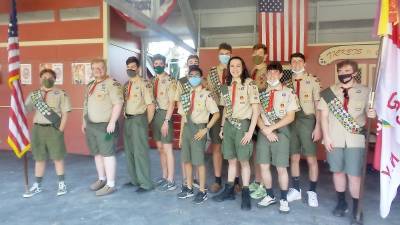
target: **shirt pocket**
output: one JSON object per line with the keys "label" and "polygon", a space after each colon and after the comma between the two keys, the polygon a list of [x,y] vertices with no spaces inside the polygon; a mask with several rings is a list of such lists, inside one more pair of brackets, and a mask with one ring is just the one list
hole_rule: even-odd
{"label": "shirt pocket", "polygon": [[364,100],[356,99],[355,100],[350,103],[352,104],[349,104],[349,111],[351,115],[355,118],[356,118],[361,115],[365,112],[365,102]]}
{"label": "shirt pocket", "polygon": [[101,101],[105,100],[107,93],[108,95],[107,91],[102,90],[95,93],[95,98],[97,101]]}

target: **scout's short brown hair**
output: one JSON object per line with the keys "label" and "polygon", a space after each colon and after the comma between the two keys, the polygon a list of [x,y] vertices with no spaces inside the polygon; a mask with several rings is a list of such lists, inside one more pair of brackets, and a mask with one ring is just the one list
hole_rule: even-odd
{"label": "scout's short brown hair", "polygon": [[199,61],[199,57],[198,56],[193,54],[194,55],[190,55],[187,59],[187,63],[190,59],[197,59],[197,61]]}
{"label": "scout's short brown hair", "polygon": [[293,58],[301,58],[305,63],[305,58],[304,54],[300,53],[301,52],[298,52],[291,54],[289,62],[290,61],[291,62]]}
{"label": "scout's short brown hair", "polygon": [[339,72],[339,68],[340,69],[345,66],[350,65],[352,67],[353,71],[353,73],[356,72],[358,72],[358,63],[352,60],[344,60],[338,63],[337,64],[337,72]]}
{"label": "scout's short brown hair", "polygon": [[54,70],[50,69],[44,69],[40,71],[40,78],[41,78],[43,74],[48,73],[49,73],[54,77],[52,78],[56,79],[56,74]]}
{"label": "scout's short brown hair", "polygon": [[160,54],[157,54],[152,57],[152,62],[154,65],[155,61],[160,60],[165,64],[166,62],[166,57]]}
{"label": "scout's short brown hair", "polygon": [[229,44],[225,42],[224,42],[220,44],[219,45],[218,50],[221,50],[222,49],[230,51],[232,54],[232,46]]}
{"label": "scout's short brown hair", "polygon": [[263,44],[259,43],[261,44],[255,44],[253,47],[253,51],[260,49],[263,49],[265,55],[266,53],[267,55],[267,47]]}

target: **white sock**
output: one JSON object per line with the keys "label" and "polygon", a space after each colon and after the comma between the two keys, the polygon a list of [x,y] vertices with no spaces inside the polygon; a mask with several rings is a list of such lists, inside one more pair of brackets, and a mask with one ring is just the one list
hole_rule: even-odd
{"label": "white sock", "polygon": [[101,181],[105,181],[106,179],[106,177],[100,177],[99,175],[99,180]]}
{"label": "white sock", "polygon": [[113,187],[115,186],[115,181],[112,181],[108,180],[106,185],[112,188]]}

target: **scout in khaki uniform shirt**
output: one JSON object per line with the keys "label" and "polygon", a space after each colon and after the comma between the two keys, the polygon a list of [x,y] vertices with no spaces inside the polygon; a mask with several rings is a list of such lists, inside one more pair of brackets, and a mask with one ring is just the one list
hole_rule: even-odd
{"label": "scout in khaki uniform shirt", "polygon": [[333,173],[333,180],[338,199],[338,203],[333,211],[333,215],[343,217],[348,210],[348,205],[345,199],[346,183],[346,174],[349,182],[350,192],[353,199],[353,210],[352,225],[357,223],[356,217],[360,187],[360,182],[363,159],[365,152],[365,145],[364,126],[366,123],[366,117],[373,118],[376,116],[375,110],[369,107],[369,89],[366,87],[357,83],[354,79],[358,71],[358,66],[356,62],[348,60],[337,63],[338,78],[340,83],[333,85],[321,92],[321,99],[318,108],[321,112],[321,122],[323,134],[323,143],[327,152],[327,158],[330,168]]}
{"label": "scout in khaki uniform shirt", "polygon": [[[182,161],[185,165],[186,174],[188,174],[186,186],[183,187],[181,192],[178,194],[178,198],[183,199],[191,197],[194,195],[192,180],[192,172],[193,166],[197,166],[199,173],[199,180],[200,182],[199,191],[194,199],[194,203],[199,204],[207,200],[207,194],[205,189],[206,175],[206,171],[204,163],[204,156],[206,145],[208,129],[218,120],[219,114],[219,110],[217,105],[211,96],[210,92],[202,87],[202,70],[198,67],[192,67],[189,71],[188,82],[181,82],[185,80],[180,80],[175,99],[179,104],[178,112],[182,115],[183,130],[183,134],[181,142],[182,148],[181,154],[182,158]],[[212,119],[209,121],[210,114],[213,114]]]}
{"label": "scout in khaki uniform shirt", "polygon": [[[207,78],[207,83],[206,88],[210,91],[213,98],[219,107],[220,111],[221,115],[223,107],[220,104],[221,86],[226,83],[227,71],[227,65],[232,53],[232,46],[226,43],[221,43],[218,48],[218,57],[219,63],[217,66],[210,68]],[[219,135],[221,128],[221,119],[210,129],[209,133],[211,140],[211,146],[213,157],[213,163],[215,179],[215,182],[211,185],[210,190],[211,193],[215,193],[221,190],[222,186],[222,181],[221,177],[222,169],[222,161],[223,161],[221,149],[221,145],[222,141]],[[235,188],[240,192],[239,181],[238,176],[235,180]]]}
{"label": "scout in khaki uniform shirt", "polygon": [[257,122],[260,129],[260,134],[257,139],[257,154],[256,159],[261,168],[261,174],[266,190],[267,195],[258,203],[258,207],[266,207],[277,202],[272,189],[272,179],[270,169],[271,164],[276,167],[278,176],[281,193],[279,212],[288,214],[290,210],[287,199],[288,185],[288,175],[287,168],[289,164],[290,131],[288,126],[294,119],[295,113],[299,108],[296,97],[293,93],[292,89],[286,87],[279,82],[283,74],[283,70],[281,64],[277,62],[271,62],[267,68],[267,80],[268,86],[267,90],[260,92],[261,110],[261,115]]}
{"label": "scout in khaki uniform shirt", "polygon": [[243,184],[241,209],[246,210],[251,210],[251,205],[249,189],[250,173],[250,169],[249,160],[251,156],[253,148],[252,138],[259,114],[259,98],[258,89],[254,82],[249,77],[244,61],[239,57],[232,57],[228,64],[227,86],[223,86],[221,92],[221,103],[224,107],[222,123],[223,129],[220,133],[221,138],[223,138],[222,149],[224,158],[228,160],[229,165],[228,170],[228,182],[225,186],[224,191],[212,198],[219,202],[226,200],[235,198],[234,188],[233,183],[235,178],[237,167],[237,161],[240,161],[242,180]]}
{"label": "scout in khaki uniform shirt", "polygon": [[57,196],[63,195],[67,193],[67,188],[64,182],[64,158],[66,154],[66,151],[64,139],[64,130],[67,120],[67,115],[71,110],[71,104],[68,96],[65,91],[59,89],[54,87],[56,76],[55,72],[50,69],[45,69],[40,72],[41,88],[30,93],[25,102],[26,111],[35,111],[34,120],[33,118],[34,125],[32,129],[32,140],[31,144],[33,157],[35,161],[35,173],[36,181],[26,194],[22,196],[28,198],[42,191],[41,186],[42,178],[43,178],[46,166],[46,161],[49,157],[54,162],[59,181],[58,187]]}
{"label": "scout in khaki uniform shirt", "polygon": [[[198,68],[199,66],[199,57],[196,55],[189,55],[188,59],[187,60],[188,73],[193,68]],[[186,186],[186,180],[187,178],[185,170],[185,166],[184,162],[181,162],[182,180],[181,192]],[[181,149],[181,144],[183,128],[184,123],[181,122],[181,125],[179,139],[179,146]],[[198,178],[198,173],[195,174],[197,175],[193,177],[193,185],[198,188],[199,186],[198,180],[195,178]],[[188,80],[187,77],[185,77],[178,80],[180,81],[183,79],[187,84],[188,87],[190,85]],[[206,80],[204,79],[202,79],[202,86],[206,87]],[[177,87],[179,87],[179,83],[178,81]],[[179,106],[179,102],[177,102],[178,104]]]}
{"label": "scout in khaki uniform shirt", "polygon": [[316,190],[318,175],[318,164],[316,156],[316,152],[317,148],[316,143],[321,137],[320,120],[319,111],[315,109],[318,105],[320,97],[320,87],[319,80],[305,71],[305,56],[301,53],[293,53],[290,58],[291,65],[293,74],[292,79],[288,81],[288,86],[294,90],[299,100],[301,110],[296,113],[295,120],[291,125],[291,139],[290,143],[291,163],[291,171],[293,188],[290,188],[288,194],[288,202],[301,199],[302,197],[300,186],[300,168],[299,163],[301,154],[306,157],[309,170],[309,180],[310,186],[307,192],[307,201],[309,206],[314,207],[318,207],[318,200]]}
{"label": "scout in khaki uniform shirt", "polygon": [[91,184],[90,189],[96,191],[96,195],[99,196],[110,194],[115,191],[115,178],[116,168],[115,147],[118,136],[118,125],[117,121],[120,115],[123,104],[123,93],[121,85],[115,80],[106,75],[106,61],[100,60],[92,60],[91,67],[95,80],[88,84],[85,92],[84,113],[84,119],[82,127],[82,131],[86,134],[86,140],[91,153],[94,157],[98,176],[98,180]]}
{"label": "scout in khaki uniform shirt", "polygon": [[175,105],[174,99],[176,90],[176,83],[165,71],[165,57],[157,53],[152,60],[154,69],[157,75],[153,82],[153,90],[156,103],[156,110],[152,124],[152,128],[153,138],[156,142],[157,148],[160,154],[160,160],[162,171],[162,177],[156,183],[160,190],[165,191],[171,191],[176,189],[176,185],[174,181],[174,158],[172,146],[173,138],[173,123],[171,119]]}
{"label": "scout in khaki uniform shirt", "polygon": [[[257,44],[253,46],[252,61],[255,66],[251,72],[251,77],[255,82],[257,86],[259,91],[266,89],[266,79],[267,67],[266,63],[267,53],[267,47],[263,44]],[[259,165],[256,162],[256,145],[254,145],[252,161],[253,167],[255,171],[255,180],[249,185],[249,189],[251,193],[251,197],[254,199],[260,199],[266,196],[265,189],[261,183],[261,174]],[[256,142],[259,131],[258,127],[256,127],[254,136],[253,137],[253,141]]]}
{"label": "scout in khaki uniform shirt", "polygon": [[152,85],[143,78],[139,76],[139,60],[135,57],[131,57],[126,60],[127,69],[127,73],[129,80],[125,86],[124,90],[125,102],[124,112],[125,116],[124,133],[124,145],[128,167],[128,172],[131,179],[130,184],[140,187],[135,192],[145,192],[153,188],[153,184],[150,175],[150,162],[148,153],[149,149],[148,140],[148,125],[153,119],[155,108]]}

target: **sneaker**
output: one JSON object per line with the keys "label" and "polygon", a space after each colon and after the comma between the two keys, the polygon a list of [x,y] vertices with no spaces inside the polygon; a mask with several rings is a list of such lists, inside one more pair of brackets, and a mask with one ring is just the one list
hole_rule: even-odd
{"label": "sneaker", "polygon": [[114,187],[110,187],[107,185],[104,186],[104,187],[97,191],[96,192],[96,196],[103,196],[111,194],[116,191],[116,188]]}
{"label": "sneaker", "polygon": [[152,188],[148,189],[147,189],[140,187],[134,191],[137,193],[144,193],[148,192],[152,190]]}
{"label": "sneaker", "polygon": [[197,204],[201,204],[207,200],[208,198],[207,192],[203,192],[199,191],[196,195],[193,201],[193,203]]}
{"label": "sneaker", "polygon": [[332,213],[333,213],[334,216],[340,217],[344,217],[347,212],[348,214],[348,210],[349,211],[347,202],[343,202],[345,203],[338,203],[336,207],[335,208]]}
{"label": "sneaker", "polygon": [[186,186],[184,186],[181,191],[181,192],[177,194],[178,198],[180,199],[184,199],[189,198],[194,196],[194,192],[192,187],[192,189],[190,189]]}
{"label": "sneaker", "polygon": [[225,186],[224,190],[220,193],[212,197],[213,200],[217,202],[221,202],[227,200],[235,200],[235,196],[234,187],[233,185],[225,184]]}
{"label": "sneaker", "polygon": [[216,193],[220,191],[222,188],[222,186],[221,185],[217,183],[213,183],[210,188],[210,192],[212,193]]}
{"label": "sneaker", "polygon": [[299,191],[294,188],[289,188],[289,190],[287,196],[287,201],[290,202],[297,200],[301,200],[302,199],[301,190],[300,188],[300,191]]}
{"label": "sneaker", "polygon": [[105,186],[107,182],[104,180],[98,180],[96,181],[90,185],[90,189],[93,191],[97,191],[101,189]]}
{"label": "sneaker", "polygon": [[199,189],[200,185],[199,186],[199,181],[196,179],[194,179],[193,182],[193,187]]}
{"label": "sneaker", "polygon": [[174,181],[171,182],[167,181],[164,185],[159,187],[159,190],[164,191],[171,191],[176,189],[177,187]]}
{"label": "sneaker", "polygon": [[23,196],[25,198],[29,198],[41,192],[42,192],[42,190],[40,186],[39,187],[38,183],[34,183],[30,189],[29,188],[28,192],[24,193]]}
{"label": "sneaker", "polygon": [[266,195],[267,197],[267,194],[265,188],[264,189],[263,185],[259,185],[258,189],[257,189],[250,194],[251,198],[256,199],[261,199],[265,197]]}
{"label": "sneaker", "polygon": [[166,179],[162,178],[161,178],[159,179],[155,182],[155,184],[158,188],[159,187],[164,185],[167,181]]}
{"label": "sneaker", "polygon": [[59,196],[63,195],[67,193],[67,187],[65,183],[63,182],[59,182],[58,187],[57,196]]}
{"label": "sneaker", "polygon": [[257,203],[257,207],[262,208],[268,207],[268,206],[276,203],[277,202],[275,197],[272,197],[268,195],[264,197],[261,201]]}
{"label": "sneaker", "polygon": [[308,201],[308,205],[311,207],[318,207],[318,200],[317,193],[313,191],[307,191]]}
{"label": "sneaker", "polygon": [[261,185],[255,182],[252,182],[249,186],[250,193],[251,192],[253,192],[256,191],[259,187]]}
{"label": "sneaker", "polygon": [[286,214],[290,212],[290,210],[289,206],[288,201],[287,201],[283,199],[281,199],[280,202],[279,212],[283,214]]}
{"label": "sneaker", "polygon": [[363,215],[361,212],[360,219],[358,222],[356,215],[356,211],[355,214],[354,212],[351,219],[351,223],[349,224],[354,225],[362,225],[363,223]]}

